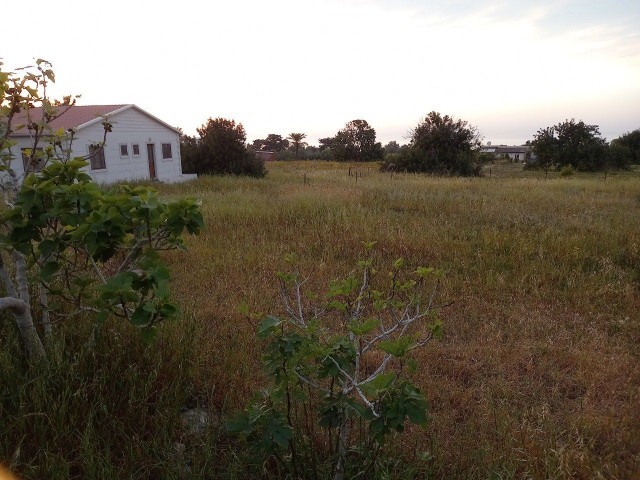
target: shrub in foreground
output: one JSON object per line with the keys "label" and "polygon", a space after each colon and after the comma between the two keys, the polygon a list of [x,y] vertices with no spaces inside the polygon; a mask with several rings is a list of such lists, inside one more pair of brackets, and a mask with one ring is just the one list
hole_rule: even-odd
{"label": "shrub in foreground", "polygon": [[359,262],[358,268],[343,279],[332,283],[323,303],[314,305],[304,300],[307,296],[301,291],[305,281],[296,271],[280,273],[281,293],[286,313],[283,318],[268,316],[258,326],[258,337],[267,341],[264,364],[272,383],[247,410],[229,423],[229,430],[247,435],[268,462],[272,462],[275,476],[298,478],[325,478],[331,474],[336,479],[361,477],[372,478],[380,459],[381,449],[390,435],[403,431],[406,420],[423,426],[426,422],[426,401],[420,390],[402,374],[417,367],[411,353],[441,334],[442,324],[435,311],[433,301],[440,272],[433,269],[420,267],[408,273],[402,259],[397,260],[388,272],[378,272],[371,259]]}

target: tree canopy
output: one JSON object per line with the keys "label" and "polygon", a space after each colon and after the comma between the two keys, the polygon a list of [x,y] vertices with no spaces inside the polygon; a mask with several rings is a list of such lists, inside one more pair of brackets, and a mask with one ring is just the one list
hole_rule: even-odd
{"label": "tree canopy", "polygon": [[480,141],[476,128],[461,120],[457,120],[447,115],[443,116],[439,112],[432,111],[417,126],[412,132],[412,136],[408,148],[402,148],[397,158],[393,158],[393,163],[386,162],[382,165],[383,169],[400,171],[433,173],[440,175],[453,175],[468,176],[479,175],[479,166],[477,162],[478,149]]}
{"label": "tree canopy", "polygon": [[629,132],[613,140],[610,145],[611,153],[611,162],[614,166],[622,168],[626,167],[632,164],[636,165],[640,163],[640,128],[630,132]]}
{"label": "tree canopy", "polygon": [[287,138],[291,143],[295,151],[295,158],[298,159],[298,155],[300,147],[306,146],[306,142],[303,142],[307,135],[304,133],[290,133]]}
{"label": "tree canopy", "polygon": [[[368,161],[379,160],[383,158],[383,152],[381,144],[376,141],[376,133],[366,120],[359,119],[348,122],[336,135],[328,144],[330,146],[333,158],[340,161]],[[326,139],[322,139],[321,142]]]}
{"label": "tree canopy", "polygon": [[197,130],[200,137],[198,142],[197,159],[197,173],[245,175],[257,177],[263,177],[266,173],[264,163],[245,147],[246,135],[243,125],[232,120],[222,118],[210,119]]}
{"label": "tree canopy", "polygon": [[257,139],[253,141],[252,145],[255,150],[260,151],[270,151],[279,152],[285,150],[289,147],[289,140],[283,139],[281,135],[275,134],[269,134],[266,139]]}
{"label": "tree canopy", "polygon": [[180,136],[180,153],[182,165],[182,171],[185,173],[198,173],[198,142],[196,137],[182,134]]}
{"label": "tree canopy", "polygon": [[401,148],[401,146],[395,141],[390,141],[383,147],[385,156],[387,154],[392,154],[399,153]]}
{"label": "tree canopy", "polygon": [[539,164],[546,168],[553,166],[559,169],[565,166],[569,166],[581,171],[590,171],[603,170],[609,166],[609,153],[605,139],[600,137],[599,127],[595,125],[588,125],[583,122],[571,119],[550,127],[540,129],[536,134],[532,143],[534,153]]}

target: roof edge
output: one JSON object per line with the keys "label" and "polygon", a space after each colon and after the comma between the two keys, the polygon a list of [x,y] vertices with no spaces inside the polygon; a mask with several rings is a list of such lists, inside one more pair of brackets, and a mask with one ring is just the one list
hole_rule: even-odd
{"label": "roof edge", "polygon": [[166,127],[170,129],[176,133],[181,134],[181,131],[175,127],[172,126],[134,104],[127,104],[122,107],[115,110],[101,117],[98,117],[76,127],[76,131],[92,125],[102,120],[102,118],[116,115],[132,108],[138,111],[144,115]]}

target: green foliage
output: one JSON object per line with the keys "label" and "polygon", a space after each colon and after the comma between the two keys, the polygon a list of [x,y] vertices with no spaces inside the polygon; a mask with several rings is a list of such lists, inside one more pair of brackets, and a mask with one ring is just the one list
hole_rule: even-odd
{"label": "green foliage", "polygon": [[545,169],[553,166],[559,169],[568,165],[579,171],[592,171],[603,170],[609,166],[609,152],[605,139],[601,138],[598,126],[586,124],[582,121],[576,122],[574,118],[550,127],[540,129],[534,137],[532,144],[536,159],[535,164]]}
{"label": "green foliage", "polygon": [[291,144],[295,152],[295,158],[297,161],[300,148],[304,148],[306,146],[306,142],[303,142],[307,135],[304,133],[290,133],[287,139]]}
{"label": "green foliage", "polygon": [[413,131],[412,138],[407,149],[401,149],[399,156],[384,162],[380,167],[384,170],[431,173],[441,175],[475,176],[480,174],[480,167],[477,161],[479,141],[479,137],[476,129],[463,120],[456,120],[451,117],[432,111],[425,118]]}
{"label": "green foliage", "polygon": [[395,154],[400,152],[401,146],[395,141],[389,141],[383,148],[383,149],[385,156],[389,154]]}
{"label": "green foliage", "polygon": [[[174,316],[177,308],[169,299],[169,272],[158,254],[159,250],[183,248],[182,233],[198,233],[204,224],[198,202],[192,199],[164,202],[153,189],[123,185],[108,189],[97,186],[84,171],[88,164],[83,158],[70,158],[73,132],[54,131],[50,123],[66,110],[59,108],[73,104],[69,96],[61,102],[52,102],[46,95],[46,85],[55,79],[49,63],[38,59],[35,73],[28,68],[22,77],[6,72],[0,76],[0,123],[2,130],[0,157],[6,175],[2,179],[6,207],[0,215],[0,277],[4,287],[3,309],[10,308],[29,354],[43,360],[46,356],[32,317],[37,313],[46,335],[51,337],[53,321],[89,313],[99,325],[110,316],[124,318],[139,328],[145,338],[152,338],[155,325],[162,320]],[[9,139],[13,128],[24,128],[13,124],[15,114],[22,114],[27,120],[32,146],[28,151],[27,175],[20,178],[12,168],[14,142]],[[43,108],[44,116],[36,120],[28,112],[37,105]],[[112,127],[106,118],[103,123],[105,137]],[[5,267],[9,257],[15,263],[9,268]]]}
{"label": "green foliage", "polygon": [[340,161],[368,161],[381,160],[384,154],[381,144],[376,141],[376,131],[364,120],[358,119],[348,122],[336,135],[330,142],[330,147],[333,159]]}
{"label": "green foliage", "polygon": [[263,163],[255,154],[247,149],[245,144],[246,134],[242,124],[238,124],[233,120],[221,118],[210,119],[197,130],[200,137],[197,143],[196,168],[196,173],[243,175],[255,177],[263,177],[267,174]]}
{"label": "green foliage", "polygon": [[380,451],[389,435],[403,431],[406,421],[421,425],[426,425],[426,400],[418,388],[403,376],[402,364],[415,365],[411,351],[426,344],[441,331],[441,323],[432,307],[433,296],[441,272],[431,268],[420,267],[413,271],[408,270],[403,259],[398,259],[385,275],[381,275],[371,258],[358,262],[358,268],[344,277],[331,283],[321,305],[314,304],[300,291],[304,282],[295,270],[278,273],[286,314],[283,318],[268,316],[258,324],[258,338],[267,341],[263,362],[272,382],[246,410],[232,419],[227,426],[230,431],[244,435],[266,458],[275,460],[283,471],[297,478],[306,478],[332,471],[336,479],[363,469],[374,469]]}
{"label": "green foliage", "polygon": [[613,140],[610,145],[611,155],[611,164],[616,168],[627,168],[631,165],[636,165],[640,164],[640,129],[635,130],[627,133]]}
{"label": "green foliage", "polygon": [[275,134],[269,134],[266,139],[257,139],[253,141],[252,145],[255,150],[260,151],[262,150],[267,151],[280,152],[287,149],[289,146],[289,140],[283,139],[281,135]]}
{"label": "green foliage", "polygon": [[572,176],[575,172],[572,166],[570,165],[566,165],[560,169],[560,173],[559,171],[561,177],[565,177]]}
{"label": "green foliage", "polygon": [[[99,320],[109,314],[127,319],[137,327],[149,329],[163,319],[173,317],[177,307],[169,301],[169,273],[156,250],[183,248],[182,232],[198,233],[204,224],[196,200],[184,199],[169,203],[160,200],[155,189],[122,185],[106,191],[94,183],[81,169],[88,163],[77,159],[65,163],[53,162],[37,174],[29,175],[18,193],[14,207],[4,213],[2,220],[7,233],[2,246],[6,249],[16,249],[26,256],[29,264],[39,271],[40,283],[51,295],[59,297],[77,308],[89,308],[96,313]],[[111,277],[103,275],[116,260],[118,267]],[[52,314],[68,314],[64,309],[58,312],[52,309]]]}
{"label": "green foliage", "polygon": [[196,137],[182,134],[180,137],[180,152],[182,167],[182,171],[185,173],[198,173],[199,164],[198,159],[198,142]]}

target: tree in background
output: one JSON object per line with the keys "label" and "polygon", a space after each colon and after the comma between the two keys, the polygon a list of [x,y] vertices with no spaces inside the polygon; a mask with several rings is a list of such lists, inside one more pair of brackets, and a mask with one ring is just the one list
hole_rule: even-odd
{"label": "tree in background", "polygon": [[262,177],[267,173],[263,162],[245,147],[246,135],[243,125],[232,120],[222,118],[210,119],[197,130],[200,137],[198,144],[197,165],[197,173],[246,175],[257,177]]}
{"label": "tree in background", "polygon": [[331,147],[332,155],[335,160],[344,161],[350,160],[359,161],[366,161],[381,160],[383,157],[383,152],[381,144],[376,141],[376,132],[365,120],[357,119],[349,122],[336,134],[331,143]]}
{"label": "tree in background", "polygon": [[534,136],[534,140],[531,143],[533,152],[535,155],[535,161],[528,159],[527,164],[528,168],[540,168],[544,169],[546,173],[550,167],[554,165],[557,157],[558,141],[555,135],[553,127],[548,127],[539,130]]}
{"label": "tree in background", "polygon": [[411,140],[407,148],[402,148],[400,153],[393,163],[385,161],[380,168],[387,170],[433,173],[440,175],[451,175],[470,176],[479,175],[480,169],[477,158],[480,141],[476,128],[461,120],[456,120],[448,115],[442,116],[439,112],[432,111],[425,118],[413,131]]}
{"label": "tree in background", "polygon": [[401,146],[395,141],[389,141],[384,147],[384,153],[385,155],[399,153],[400,151]]}
{"label": "tree in background", "polygon": [[295,158],[297,161],[300,147],[304,147],[307,143],[303,141],[306,137],[306,134],[302,133],[291,133],[287,138],[292,144],[295,151]]}
{"label": "tree in background", "polygon": [[609,152],[605,138],[601,138],[598,126],[586,124],[582,121],[576,122],[574,118],[550,127],[539,130],[532,143],[534,152],[541,166],[545,168],[554,166],[558,169],[568,166],[580,171],[593,171],[606,169],[609,165]]}
{"label": "tree in background", "polygon": [[619,168],[626,168],[631,165],[636,165],[640,164],[640,129],[635,130],[627,133],[613,140],[610,145],[611,162],[612,166]]}
{"label": "tree in background", "polygon": [[283,139],[281,135],[275,134],[269,134],[266,139],[257,139],[253,141],[252,145],[255,150],[260,151],[270,151],[279,152],[285,150],[289,147],[289,142],[287,139]]}
{"label": "tree in background", "polygon": [[180,153],[183,173],[202,173],[198,171],[198,141],[196,137],[187,135],[181,132],[180,139]]}
{"label": "tree in background", "polygon": [[333,145],[334,139],[334,137],[328,137],[324,138],[320,138],[319,141],[319,150],[322,151],[328,150],[330,151]]}

